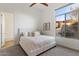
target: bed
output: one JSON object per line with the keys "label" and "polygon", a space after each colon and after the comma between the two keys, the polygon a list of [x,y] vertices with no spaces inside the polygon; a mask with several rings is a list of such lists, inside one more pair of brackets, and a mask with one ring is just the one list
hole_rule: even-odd
{"label": "bed", "polygon": [[40,35],[41,36],[31,37],[27,37],[23,36],[20,38],[20,42],[19,42],[24,51],[30,56],[34,56],[39,54],[55,46],[56,46],[55,38],[50,36]]}

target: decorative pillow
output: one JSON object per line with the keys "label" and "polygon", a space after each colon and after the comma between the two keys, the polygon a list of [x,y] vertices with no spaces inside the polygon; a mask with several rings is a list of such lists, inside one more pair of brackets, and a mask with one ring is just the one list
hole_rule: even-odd
{"label": "decorative pillow", "polygon": [[35,36],[34,32],[28,32],[28,37],[34,37]]}
{"label": "decorative pillow", "polygon": [[37,31],[35,32],[26,32],[25,31],[24,36],[29,37],[33,37],[41,35],[39,34],[41,33]]}
{"label": "decorative pillow", "polygon": [[33,33],[32,31],[31,36],[34,37],[35,35],[34,31]]}

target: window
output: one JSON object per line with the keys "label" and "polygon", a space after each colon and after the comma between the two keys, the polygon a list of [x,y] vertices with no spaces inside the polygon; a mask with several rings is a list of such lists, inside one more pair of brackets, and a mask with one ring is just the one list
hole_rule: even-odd
{"label": "window", "polygon": [[[71,6],[74,7],[75,7],[79,5],[77,4],[70,4],[68,7],[68,5],[62,8],[57,9],[56,12],[56,36],[60,37],[73,38],[79,39],[79,22],[78,17],[79,19],[79,13],[78,8],[72,9],[71,10]],[[74,5],[75,5],[76,6],[74,6]]]}

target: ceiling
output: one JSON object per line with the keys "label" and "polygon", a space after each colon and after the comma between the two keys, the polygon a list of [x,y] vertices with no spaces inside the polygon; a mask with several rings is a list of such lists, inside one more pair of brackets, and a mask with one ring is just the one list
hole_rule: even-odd
{"label": "ceiling", "polygon": [[66,3],[48,3],[48,7],[47,7],[43,5],[38,3],[32,7],[28,7],[31,6],[29,5],[33,3],[0,3],[0,11],[23,11],[30,10],[41,11],[42,12],[49,8],[54,9],[55,9],[61,6],[66,5]]}

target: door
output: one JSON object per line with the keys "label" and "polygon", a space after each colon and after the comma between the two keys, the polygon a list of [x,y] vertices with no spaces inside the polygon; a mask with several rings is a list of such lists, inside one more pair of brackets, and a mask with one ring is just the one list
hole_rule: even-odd
{"label": "door", "polygon": [[[14,28],[12,27],[14,27],[13,24],[13,14],[12,13],[2,12],[0,14],[0,48],[6,47],[5,46],[6,44],[5,43],[6,41],[10,41],[13,40],[14,31],[13,33],[14,29],[13,31]],[[10,45],[12,45],[11,43]],[[7,46],[8,46],[8,45],[7,44]]]}
{"label": "door", "polygon": [[14,22],[13,18],[14,20],[13,13],[4,12],[4,13],[3,17],[4,15],[3,19],[4,17],[3,21],[4,19],[3,24],[5,26],[1,26],[3,27],[3,31],[1,32],[5,33],[3,35],[3,39],[2,43],[3,41],[3,46],[7,48],[8,47],[10,47],[14,45]]}

